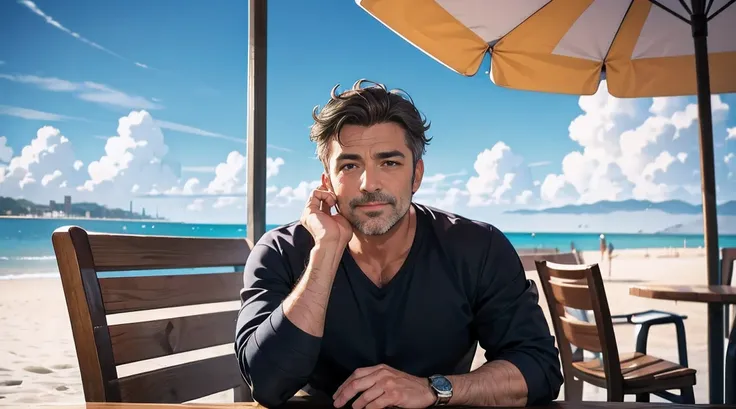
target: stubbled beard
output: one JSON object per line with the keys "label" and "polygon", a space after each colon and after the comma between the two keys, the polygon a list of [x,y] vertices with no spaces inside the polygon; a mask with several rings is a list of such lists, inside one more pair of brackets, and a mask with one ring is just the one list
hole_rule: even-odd
{"label": "stubbled beard", "polygon": [[[408,205],[405,210],[397,208],[397,201],[395,197],[381,192],[370,192],[349,201],[350,213],[348,220],[355,229],[365,235],[369,236],[386,234],[408,211]],[[358,206],[372,202],[377,202],[386,203],[389,207],[385,210],[364,212],[368,219],[362,221],[355,212]]]}

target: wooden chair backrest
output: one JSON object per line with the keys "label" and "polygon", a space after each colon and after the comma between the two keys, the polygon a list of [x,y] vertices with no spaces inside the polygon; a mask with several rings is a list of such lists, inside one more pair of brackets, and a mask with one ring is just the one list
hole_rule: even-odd
{"label": "wooden chair backrest", "polygon": [[[734,280],[734,262],[736,262],[736,248],[721,248],[721,281],[723,285],[729,285],[736,286],[736,280]],[[726,337],[730,334],[733,324],[731,321],[733,316],[736,316],[736,305],[730,307],[731,311],[729,315],[729,308],[727,305],[724,311],[725,311],[724,323]]]}
{"label": "wooden chair backrest", "polygon": [[519,250],[519,256],[522,262],[523,267],[525,271],[534,271],[536,267],[535,261],[547,261],[565,264],[578,264],[582,261],[577,253],[561,253],[557,252],[549,253],[527,253]]}
{"label": "wooden chair backrest", "polygon": [[736,285],[733,279],[734,265],[735,260],[736,262],[736,248],[721,248],[721,267],[722,285]]}
{"label": "wooden chair backrest", "polygon": [[[624,390],[618,350],[609,307],[600,270],[598,265],[560,264],[538,259],[535,263],[548,305],[560,352],[564,375],[567,380],[573,380],[572,364],[573,360],[571,344],[583,350],[601,354],[608,390]],[[574,309],[593,312],[595,323],[584,322],[568,313],[568,309]]]}
{"label": "wooden chair backrest", "polygon": [[[245,239],[200,238],[93,233],[76,226],[65,226],[54,231],[52,238],[72,328],[86,402],[126,402],[181,403],[231,389],[236,389],[236,400],[245,386],[234,353],[170,366],[118,378],[118,366],[130,363],[234,342],[237,309],[203,314],[114,325],[107,325],[110,314],[213,303],[237,301],[243,284],[242,269],[253,245]],[[194,273],[162,275],[141,275],[100,278],[98,272],[200,268],[198,267],[222,267],[222,273]]]}

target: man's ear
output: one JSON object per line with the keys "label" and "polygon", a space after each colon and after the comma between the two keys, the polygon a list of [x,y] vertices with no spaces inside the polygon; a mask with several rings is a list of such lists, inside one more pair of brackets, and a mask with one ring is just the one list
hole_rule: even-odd
{"label": "man's ear", "polygon": [[416,193],[420,188],[424,172],[424,163],[422,158],[417,163],[414,170],[414,176],[413,180],[412,193]]}
{"label": "man's ear", "polygon": [[329,177],[326,172],[323,172],[321,176],[321,180],[322,184],[327,190],[333,193],[334,193],[334,189],[333,188]]}

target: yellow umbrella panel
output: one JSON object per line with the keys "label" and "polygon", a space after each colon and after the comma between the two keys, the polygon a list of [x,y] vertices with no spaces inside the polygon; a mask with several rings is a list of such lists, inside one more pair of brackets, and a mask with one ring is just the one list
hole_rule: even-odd
{"label": "yellow umbrella panel", "polygon": [[[677,0],[660,0],[661,8],[648,0],[514,0],[355,0],[363,9],[414,46],[454,71],[467,76],[476,74],[486,53],[491,52],[491,78],[496,85],[517,89],[580,95],[592,95],[597,91],[602,72],[605,71],[609,92],[616,97],[647,97],[697,94],[692,27],[689,22],[691,10],[687,9]],[[716,0],[709,3],[708,40],[711,90],[716,93],[736,92],[736,7],[727,7],[732,1]]]}

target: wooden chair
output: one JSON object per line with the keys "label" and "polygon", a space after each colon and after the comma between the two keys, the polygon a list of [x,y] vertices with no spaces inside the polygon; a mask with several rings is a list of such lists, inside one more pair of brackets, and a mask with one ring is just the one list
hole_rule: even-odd
{"label": "wooden chair", "polygon": [[[721,281],[723,285],[736,285],[733,279],[734,266],[734,262],[736,262],[736,248],[721,248]],[[730,318],[730,316],[736,315],[736,306],[727,306],[724,310],[725,326],[726,334],[729,334],[732,324]],[[731,309],[731,313],[729,315],[729,309]]]}
{"label": "wooden chair", "polygon": [[[677,403],[694,403],[693,387],[696,383],[695,370],[652,356],[637,352],[619,355],[612,320],[600,270],[597,264],[589,265],[559,264],[546,261],[535,261],[548,305],[561,357],[565,382],[565,400],[574,400],[582,395],[576,389],[576,379],[607,389],[607,400],[622,402],[625,394],[635,394],[637,401],[648,401],[651,393]],[[586,361],[573,359],[570,343],[586,351],[600,354],[600,358]],[[593,312],[595,323],[590,323],[577,319],[567,312],[569,308]],[[679,396],[667,391],[676,389],[682,391]]]}
{"label": "wooden chair", "polygon": [[[220,302],[237,301],[243,284],[242,269],[253,245],[245,239],[196,238],[90,233],[77,226],[66,226],[55,230],[52,237],[74,338],[86,402],[127,402],[182,403],[231,389],[236,401],[251,401],[249,390],[243,380],[234,353],[166,367],[123,377],[118,376],[118,366],[126,364],[234,342],[237,309],[203,314],[112,325],[106,321],[111,314]],[[97,277],[99,272],[169,269],[187,269],[199,267],[228,267],[230,272],[182,274],[133,276],[129,274],[118,277]]]}

